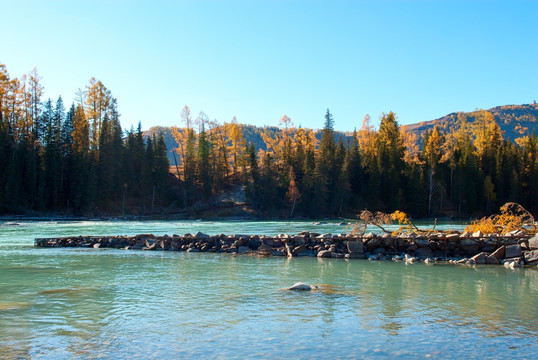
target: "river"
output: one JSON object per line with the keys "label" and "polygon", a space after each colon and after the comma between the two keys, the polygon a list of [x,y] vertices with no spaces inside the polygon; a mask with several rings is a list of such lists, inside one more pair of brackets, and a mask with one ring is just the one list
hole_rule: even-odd
{"label": "river", "polygon": [[[0,358],[4,359],[171,358],[299,358],[307,359],[355,358],[534,358],[538,352],[538,268],[508,269],[501,266],[466,266],[411,264],[357,260],[270,257],[265,258],[243,255],[101,249],[33,248],[34,237],[78,235],[102,235],[152,233],[156,235],[204,232],[208,234],[292,234],[303,230],[337,233],[349,230],[333,222],[317,225],[307,222],[110,221],[50,222],[0,222]],[[325,285],[321,291],[295,292],[280,290],[299,282]],[[457,224],[440,224],[441,228],[462,228]]]}

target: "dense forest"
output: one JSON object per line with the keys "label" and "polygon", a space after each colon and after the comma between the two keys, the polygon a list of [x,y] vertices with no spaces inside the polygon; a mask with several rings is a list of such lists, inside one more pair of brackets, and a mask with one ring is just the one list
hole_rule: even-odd
{"label": "dense forest", "polygon": [[102,83],[92,78],[84,89],[78,92],[78,103],[70,105],[67,111],[61,97],[55,101],[42,99],[44,89],[37,69],[20,78],[10,78],[5,66],[0,64],[0,213],[8,214],[54,213],[72,215],[122,214],[128,212],[146,213],[169,202],[168,194],[169,164],[166,154],[166,147],[162,136],[144,139],[140,128],[123,133],[120,125],[116,99]]}
{"label": "dense forest", "polygon": [[[61,97],[55,102],[42,99],[43,89],[40,76],[35,69],[26,76],[11,79],[5,67],[0,64],[0,213],[58,213],[74,215],[168,214],[181,211],[188,217],[202,207],[217,207],[223,194],[240,192],[254,215],[265,217],[321,217],[350,216],[365,208],[384,211],[403,210],[416,217],[435,216],[467,217],[490,213],[509,200],[518,202],[534,213],[538,212],[538,138],[524,126],[513,124],[518,135],[512,141],[506,137],[491,111],[475,111],[471,117],[461,112],[447,125],[441,127],[435,124],[420,135],[398,124],[395,113],[382,114],[379,125],[375,129],[368,114],[359,129],[344,136],[334,131],[334,120],[330,111],[326,110],[323,129],[319,132],[295,126],[289,117],[283,115],[277,127],[257,128],[256,134],[246,134],[254,128],[233,121],[223,124],[210,120],[202,111],[194,117],[187,105],[180,111],[181,127],[171,128],[176,145],[169,163],[163,133],[144,136],[140,127],[123,132],[120,125],[116,99],[102,83],[92,78],[83,90],[77,91],[77,101],[66,111]],[[253,135],[259,139],[247,142]]]}

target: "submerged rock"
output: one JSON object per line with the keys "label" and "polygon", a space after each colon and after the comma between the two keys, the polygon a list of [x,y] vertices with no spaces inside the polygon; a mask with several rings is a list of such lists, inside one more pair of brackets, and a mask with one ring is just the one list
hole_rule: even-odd
{"label": "submerged rock", "polygon": [[301,291],[310,291],[318,289],[318,287],[314,285],[310,285],[305,283],[299,282],[288,288],[286,288],[286,290]]}

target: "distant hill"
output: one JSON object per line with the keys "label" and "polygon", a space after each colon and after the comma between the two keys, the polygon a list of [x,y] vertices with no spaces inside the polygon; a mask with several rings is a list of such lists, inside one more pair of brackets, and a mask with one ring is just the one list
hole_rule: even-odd
{"label": "distant hill", "polygon": [[[538,104],[511,105],[499,106],[486,110],[492,113],[499,124],[505,138],[513,140],[521,135],[517,132],[514,128],[518,125],[528,128],[528,132],[532,133],[533,129],[538,135]],[[455,112],[434,120],[407,125],[407,129],[420,135],[426,131],[432,129],[436,124],[442,132],[449,130],[456,122],[459,114],[466,114],[468,123],[475,121],[475,112]],[[248,143],[254,143],[256,149],[261,149],[266,150],[265,144],[261,136],[262,132],[273,134],[282,131],[278,127],[272,126],[261,127],[250,125],[240,124],[244,137]],[[171,133],[170,127],[166,127],[156,126],[144,132],[145,137],[162,132],[166,144],[171,165],[174,164],[172,149],[177,148],[178,145]],[[342,132],[335,132],[336,140],[344,139],[345,141],[350,139],[350,135]],[[316,138],[321,139],[321,130],[316,130]]]}
{"label": "distant hill", "polygon": [[[266,150],[266,145],[262,138],[261,133],[264,132],[270,134],[274,137],[274,134],[278,133],[282,130],[275,126],[270,126],[260,127],[252,125],[239,124],[243,133],[243,135],[247,143],[254,143],[255,148],[258,149]],[[173,149],[179,147],[171,132],[171,128],[169,127],[156,126],[151,128],[143,133],[145,137],[156,135],[162,132],[168,151],[168,155],[171,165],[174,165],[174,160]],[[342,132],[334,131],[337,143],[341,138],[345,141],[351,138]],[[316,137],[319,141],[321,138],[321,131],[316,129]]]}
{"label": "distant hill", "polygon": [[[498,106],[487,110],[493,114],[497,122],[500,126],[504,137],[513,141],[517,137],[522,136],[515,129],[517,125],[528,129],[528,133],[532,133],[533,129],[538,135],[538,104],[534,103],[533,104],[513,105]],[[440,130],[445,131],[449,130],[456,122],[459,114],[463,114],[467,116],[467,122],[474,122],[476,112],[459,112],[452,113],[435,120],[428,121],[407,125],[407,129],[420,135],[421,134],[437,125]]]}

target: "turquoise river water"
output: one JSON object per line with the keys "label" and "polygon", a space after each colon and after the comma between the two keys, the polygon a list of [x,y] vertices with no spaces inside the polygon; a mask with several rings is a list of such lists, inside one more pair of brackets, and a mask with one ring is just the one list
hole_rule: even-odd
{"label": "turquoise river water", "polygon": [[[33,247],[34,237],[78,235],[103,235],[151,233],[156,235],[204,232],[210,234],[259,234],[296,233],[302,230],[337,233],[347,230],[335,223],[314,225],[310,222],[101,221],[59,222],[32,222],[0,223],[0,359],[34,359],[221,358],[299,358],[303,359],[416,358],[536,359],[538,352],[538,267],[510,270],[500,266],[475,266],[433,265],[336,259],[259,257],[243,255],[99,249],[45,249]],[[297,282],[326,285],[321,292],[293,292],[280,290]]]}

